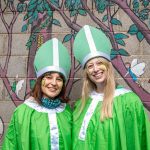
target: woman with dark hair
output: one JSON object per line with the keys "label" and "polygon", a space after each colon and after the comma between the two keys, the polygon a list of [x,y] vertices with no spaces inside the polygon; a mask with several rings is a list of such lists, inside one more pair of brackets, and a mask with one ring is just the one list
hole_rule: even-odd
{"label": "woman with dark hair", "polygon": [[65,82],[69,73],[71,65],[70,57],[68,52],[66,48],[55,38],[48,41],[41,46],[35,55],[34,64],[35,72],[36,70],[37,79],[34,87],[29,98],[15,110],[12,117],[2,146],[2,150],[62,150],[71,150],[71,129],[72,117],[70,108],[64,96],[65,88]]}
{"label": "woman with dark hair", "polygon": [[109,38],[100,30],[90,26],[86,25],[77,33],[74,43],[74,54],[76,58],[82,66],[83,70],[83,80],[82,95],[81,99],[76,102],[75,107],[73,114],[73,135],[72,139],[73,143],[73,150],[150,150],[150,124],[149,120],[142,103],[139,97],[135,93],[130,90],[120,87],[116,87],[113,70],[113,67],[110,59],[110,55],[112,47]]}
{"label": "woman with dark hair", "polygon": [[[45,81],[50,80],[52,74],[53,75],[58,74],[60,79],[61,80],[63,84],[60,92],[59,95],[58,95],[54,98],[59,97],[62,103],[68,103],[69,101],[70,100],[65,97],[65,80],[64,76],[60,73],[56,72],[48,72],[46,73],[37,79],[34,87],[32,91],[31,92],[31,96],[33,96],[38,103],[41,104],[41,100],[43,95],[44,89],[43,90],[44,86],[43,85],[45,85]],[[41,85],[42,83],[42,88],[41,89]]]}

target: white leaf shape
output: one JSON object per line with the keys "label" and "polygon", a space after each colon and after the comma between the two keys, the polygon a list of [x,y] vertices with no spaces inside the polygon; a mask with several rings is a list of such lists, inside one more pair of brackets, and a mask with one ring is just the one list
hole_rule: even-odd
{"label": "white leaf shape", "polygon": [[2,137],[4,128],[4,125],[2,120],[0,116],[0,139]]}
{"label": "white leaf shape", "polygon": [[20,90],[21,90],[23,86],[24,80],[22,80],[18,81],[18,83],[16,85],[16,91],[15,91],[18,97],[18,95]]}

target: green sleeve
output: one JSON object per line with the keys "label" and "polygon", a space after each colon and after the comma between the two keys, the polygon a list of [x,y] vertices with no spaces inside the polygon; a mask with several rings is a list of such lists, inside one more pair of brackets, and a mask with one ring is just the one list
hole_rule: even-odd
{"label": "green sleeve", "polygon": [[137,95],[134,96],[138,98],[137,99],[135,106],[135,110],[137,110],[137,125],[138,131],[139,131],[137,135],[139,136],[139,144],[141,145],[140,147],[141,149],[150,150],[150,124],[149,120],[148,115],[140,99]]}
{"label": "green sleeve", "polygon": [[13,115],[10,122],[5,136],[2,146],[2,150],[17,150],[18,149],[17,146],[16,132],[15,121],[15,115]]}
{"label": "green sleeve", "polygon": [[[132,96],[135,97],[135,108],[134,110],[136,111],[135,116],[135,120],[137,124],[137,127],[135,125],[135,131],[134,129],[135,135],[136,136],[140,137],[136,139],[138,140],[139,138],[139,142],[137,142],[137,144],[135,140],[135,144],[140,145],[140,147],[139,145],[140,149],[150,150],[150,124],[148,117],[148,116],[142,103],[139,97],[136,94]],[[136,128],[137,128],[137,132],[136,133]],[[129,137],[128,140],[130,140]],[[131,132],[130,130],[129,132]]]}
{"label": "green sleeve", "polygon": [[[132,92],[119,97],[115,98],[118,99],[116,104],[117,104],[115,108],[114,106],[114,112],[116,107],[116,112],[118,123],[120,135],[120,142],[122,146],[123,144],[124,149],[133,150],[133,149],[140,150],[150,150],[150,123],[144,107],[140,99],[135,93]],[[118,103],[123,103],[121,104]]]}

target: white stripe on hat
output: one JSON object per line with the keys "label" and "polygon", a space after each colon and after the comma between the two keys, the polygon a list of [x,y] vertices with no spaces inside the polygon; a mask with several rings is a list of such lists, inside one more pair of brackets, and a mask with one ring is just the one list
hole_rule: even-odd
{"label": "white stripe on hat", "polygon": [[84,28],[85,33],[86,37],[87,40],[90,48],[91,53],[97,52],[97,50],[92,36],[90,29],[88,25],[85,25]]}
{"label": "white stripe on hat", "polygon": [[110,60],[110,55],[109,55],[106,53],[99,50],[98,51],[94,42],[94,39],[93,39],[91,31],[89,26],[87,25],[86,25],[83,27],[85,32],[86,37],[90,50],[90,51],[83,59],[81,63],[82,67],[84,68],[87,61],[90,59],[98,56],[103,57],[109,60],[110,62],[111,58]]}
{"label": "white stripe on hat", "polygon": [[59,58],[58,45],[58,41],[55,37],[53,40],[53,65],[55,66],[59,66]]}

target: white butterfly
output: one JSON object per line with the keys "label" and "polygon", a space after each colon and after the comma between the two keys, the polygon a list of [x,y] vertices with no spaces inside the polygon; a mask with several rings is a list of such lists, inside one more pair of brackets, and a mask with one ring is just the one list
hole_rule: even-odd
{"label": "white butterfly", "polygon": [[142,76],[140,75],[144,74],[144,70],[146,65],[144,62],[140,63],[139,64],[137,59],[133,59],[130,66],[127,67],[128,69],[127,73],[125,74],[125,78],[129,73],[133,79],[133,76],[136,81],[137,79],[135,78]]}

